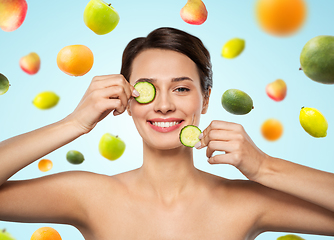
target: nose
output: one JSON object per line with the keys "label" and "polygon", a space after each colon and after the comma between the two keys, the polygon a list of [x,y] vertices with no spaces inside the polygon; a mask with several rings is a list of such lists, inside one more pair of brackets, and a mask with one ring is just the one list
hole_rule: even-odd
{"label": "nose", "polygon": [[154,106],[154,111],[159,112],[160,112],[163,114],[168,114],[166,113],[175,111],[175,106],[173,98],[169,94],[168,92],[159,91],[158,93],[157,91],[155,98],[153,102]]}

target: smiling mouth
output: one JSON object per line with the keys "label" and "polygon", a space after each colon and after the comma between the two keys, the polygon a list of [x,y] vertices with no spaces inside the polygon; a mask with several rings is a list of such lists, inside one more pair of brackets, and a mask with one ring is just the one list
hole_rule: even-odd
{"label": "smiling mouth", "polygon": [[181,121],[177,121],[165,122],[159,122],[149,121],[152,125],[163,128],[166,128],[174,126],[179,124],[184,121],[182,119]]}

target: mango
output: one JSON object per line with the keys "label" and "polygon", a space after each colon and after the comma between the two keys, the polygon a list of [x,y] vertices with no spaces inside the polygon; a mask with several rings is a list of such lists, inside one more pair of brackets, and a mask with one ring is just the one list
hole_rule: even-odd
{"label": "mango", "polygon": [[301,66],[300,70],[303,70],[307,77],[317,82],[325,84],[334,84],[334,36],[321,35],[316,37],[315,37],[308,41],[304,46],[301,52],[300,57],[300,62]]}
{"label": "mango", "polygon": [[251,97],[246,93],[240,90],[236,89],[229,89],[224,92],[221,99],[221,102],[224,109],[229,112],[236,115],[241,115],[249,113],[254,107],[253,106],[253,101]]}

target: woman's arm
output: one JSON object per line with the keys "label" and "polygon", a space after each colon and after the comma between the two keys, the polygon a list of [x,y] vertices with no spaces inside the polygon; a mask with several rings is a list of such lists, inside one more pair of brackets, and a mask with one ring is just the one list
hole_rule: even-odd
{"label": "woman's arm", "polygon": [[[120,114],[125,111],[128,101],[133,96],[137,96],[133,92],[134,88],[126,81],[122,75],[109,75],[94,77],[90,85],[76,109],[68,116],[64,119],[60,121],[30,132],[11,138],[0,143],[0,219],[9,219],[12,221],[22,213],[27,213],[24,218],[24,221],[34,221],[43,215],[47,219],[51,219],[56,216],[64,216],[69,217],[68,213],[74,213],[74,211],[67,211],[70,206],[75,206],[75,202],[79,199],[75,186],[82,187],[80,181],[73,181],[72,174],[57,174],[57,176],[47,177],[31,180],[6,182],[11,176],[21,169],[45,155],[68,143],[93,129],[97,123],[105,117],[112,111],[114,115]],[[49,207],[55,207],[54,211],[50,211]],[[38,212],[36,207],[39,207]]]}
{"label": "woman's arm", "polygon": [[[262,190],[269,195],[275,194],[277,198],[266,198],[271,199],[268,205],[272,208],[280,209],[280,214],[276,216],[276,220],[272,221],[268,218],[263,218],[271,221],[273,225],[281,223],[280,228],[286,226],[286,230],[293,231],[293,226],[300,230],[299,226],[303,223],[305,223],[303,231],[312,230],[316,226],[321,227],[319,223],[320,219],[326,220],[329,225],[323,225],[326,228],[318,232],[320,234],[334,234],[334,227],[330,227],[334,222],[334,174],[317,170],[278,158],[274,158],[269,156],[256,147],[241,125],[233,123],[221,121],[213,121],[203,132],[200,149],[207,146],[207,154],[209,163],[214,164],[230,164],[238,168],[247,178],[271,189],[278,190],[274,192]],[[289,221],[283,221],[293,215],[295,215],[295,225]],[[225,154],[219,154],[212,156],[214,151],[225,151]],[[286,201],[277,201],[278,198],[288,200]],[[276,226],[271,226],[273,230]]]}
{"label": "woman's arm", "polygon": [[0,185],[7,181],[11,176],[21,169],[38,159],[60,147],[70,142],[83,134],[83,130],[76,126],[71,119],[66,118],[60,121],[41,128],[0,142],[0,157],[1,155],[0,164],[1,166],[0,171]]}

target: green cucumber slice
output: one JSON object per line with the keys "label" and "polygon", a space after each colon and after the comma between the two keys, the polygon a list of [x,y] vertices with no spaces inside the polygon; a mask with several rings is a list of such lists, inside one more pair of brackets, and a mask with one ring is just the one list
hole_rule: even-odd
{"label": "green cucumber slice", "polygon": [[179,136],[181,143],[185,146],[190,147],[194,147],[196,143],[200,141],[200,139],[198,138],[201,133],[201,130],[196,126],[192,125],[188,125],[182,128]]}
{"label": "green cucumber slice", "polygon": [[156,92],[156,90],[153,84],[149,82],[139,82],[134,85],[134,88],[139,92],[140,96],[134,98],[140,103],[148,103],[154,100]]}

